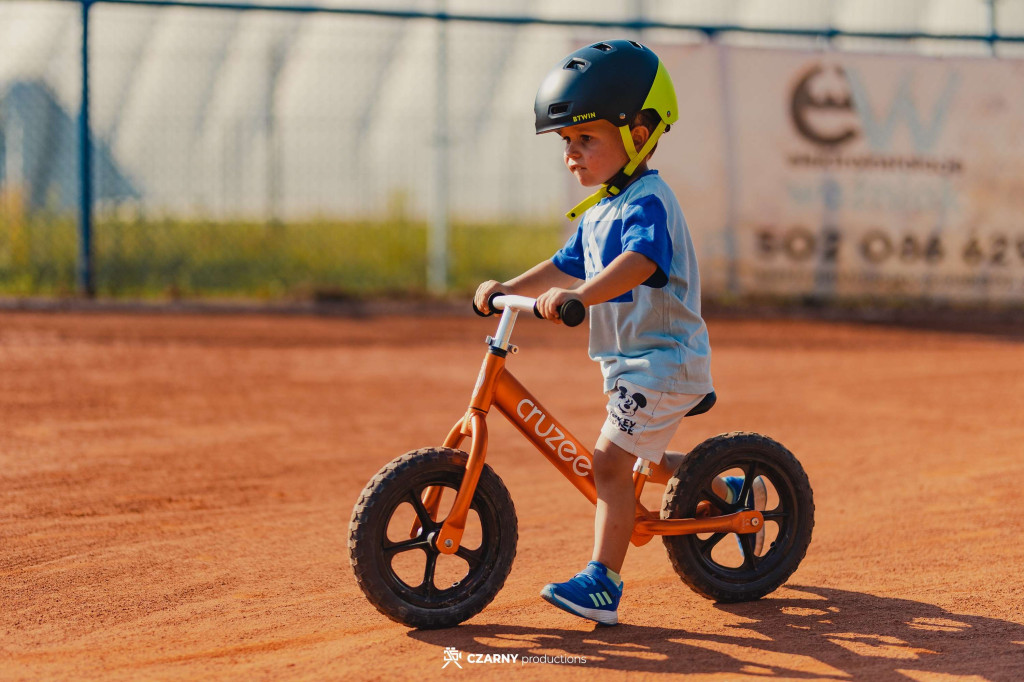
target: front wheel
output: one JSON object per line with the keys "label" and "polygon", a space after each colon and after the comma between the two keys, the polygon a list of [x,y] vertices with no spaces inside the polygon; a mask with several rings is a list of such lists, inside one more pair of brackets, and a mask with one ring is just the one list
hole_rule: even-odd
{"label": "front wheel", "polygon": [[737,432],[713,437],[702,443],[686,456],[664,491],[661,518],[691,518],[710,515],[723,515],[756,508],[762,512],[764,520],[763,531],[757,534],[710,533],[676,536],[664,536],[663,540],[673,567],[687,585],[703,596],[721,602],[740,602],[758,599],[780,587],[797,568],[808,548],[814,523],[814,507],[812,491],[806,475],[797,459],[781,444],[761,434]]}
{"label": "front wheel", "polygon": [[390,462],[367,484],[354,508],[349,535],[350,560],[358,583],[368,600],[384,615],[404,625],[424,629],[452,627],[480,612],[498,593],[510,571],[517,545],[517,521],[512,501],[505,486],[489,465],[483,467],[471,504],[462,541],[455,554],[441,554],[432,541],[444,523],[462,481],[468,457],[465,452],[448,448],[427,448],[407,453]]}

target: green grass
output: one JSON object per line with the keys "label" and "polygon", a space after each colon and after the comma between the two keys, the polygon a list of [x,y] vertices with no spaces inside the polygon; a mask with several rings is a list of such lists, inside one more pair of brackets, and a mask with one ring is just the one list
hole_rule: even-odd
{"label": "green grass", "polygon": [[[307,299],[317,297],[423,296],[427,288],[427,224],[402,219],[374,222],[323,219],[288,223],[131,218],[100,218],[94,227],[94,267],[96,292],[101,297],[142,299],[201,298]],[[0,295],[67,295],[74,292],[78,238],[74,216],[4,210],[0,205]],[[564,240],[561,225],[471,224],[453,224],[449,237],[449,288],[452,294],[470,293],[483,279],[506,279],[551,256]]]}

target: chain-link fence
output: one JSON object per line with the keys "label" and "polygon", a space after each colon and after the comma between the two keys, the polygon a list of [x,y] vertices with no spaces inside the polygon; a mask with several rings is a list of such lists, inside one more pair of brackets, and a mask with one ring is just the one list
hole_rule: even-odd
{"label": "chain-link fence", "polygon": [[[535,86],[554,62],[581,43],[615,34],[660,44],[721,43],[827,49],[977,54],[1013,53],[1024,17],[1020,4],[985,0],[873,2],[592,2],[583,18],[564,7],[526,0],[494,6],[480,2],[412,2],[386,10],[284,3],[240,7],[155,0],[50,1],[0,3],[0,293],[19,295],[60,295],[90,289],[103,296],[155,297],[238,296],[278,298],[470,290],[479,279],[508,276],[550,255],[570,229],[559,216],[580,195],[561,166],[559,140],[532,135]],[[88,35],[88,106],[83,107],[83,35]],[[80,182],[84,151],[89,151],[90,185]],[[81,115],[85,115],[92,144],[85,148]],[[681,86],[680,99],[701,96]]]}

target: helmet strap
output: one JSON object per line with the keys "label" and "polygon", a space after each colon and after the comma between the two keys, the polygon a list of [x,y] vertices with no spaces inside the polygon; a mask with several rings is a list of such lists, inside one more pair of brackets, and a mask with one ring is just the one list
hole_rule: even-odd
{"label": "helmet strap", "polygon": [[635,148],[630,129],[628,125],[618,127],[626,152],[630,160],[620,171],[605,183],[595,192],[571,209],[566,215],[569,220],[573,220],[606,197],[617,195],[630,180],[636,169],[651,152],[662,134],[669,128],[662,118],[651,133],[646,142],[638,152]]}

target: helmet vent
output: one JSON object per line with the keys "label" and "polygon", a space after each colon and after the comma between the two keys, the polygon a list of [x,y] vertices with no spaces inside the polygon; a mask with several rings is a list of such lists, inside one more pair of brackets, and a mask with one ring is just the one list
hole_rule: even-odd
{"label": "helmet vent", "polygon": [[598,43],[591,46],[592,49],[596,49],[605,52],[609,52],[614,51],[614,47],[608,44],[609,43]]}
{"label": "helmet vent", "polygon": [[569,112],[570,107],[570,103],[564,102],[550,105],[548,112],[549,117],[557,117],[565,115]]}
{"label": "helmet vent", "polygon": [[590,64],[585,60],[578,58],[572,58],[565,64],[564,68],[568,70],[574,70],[582,72],[588,68]]}
{"label": "helmet vent", "polygon": [[636,48],[641,50],[645,49],[643,45],[635,41],[630,40],[629,43]]}

